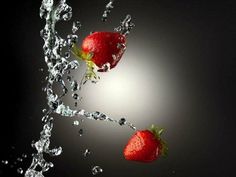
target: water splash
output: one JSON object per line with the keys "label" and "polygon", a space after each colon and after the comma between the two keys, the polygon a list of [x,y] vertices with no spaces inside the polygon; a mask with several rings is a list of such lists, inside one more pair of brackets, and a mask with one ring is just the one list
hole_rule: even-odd
{"label": "water splash", "polygon": [[133,27],[135,26],[133,22],[132,21],[131,15],[128,14],[123,20],[123,21],[120,22],[120,26],[114,29],[116,32],[120,32],[121,34],[125,35],[125,36],[129,34]]}
{"label": "water splash", "polygon": [[102,16],[102,20],[103,22],[107,21],[107,19],[109,15],[111,12],[111,11],[114,7],[113,2],[114,4],[114,0],[110,0],[108,4],[106,6]]}
{"label": "water splash", "polygon": [[[72,32],[74,34],[69,34],[66,39],[61,38],[55,28],[58,21],[69,21],[72,16],[72,9],[66,2],[66,0],[43,0],[40,9],[40,17],[46,21],[45,27],[39,32],[44,41],[43,49],[45,62],[48,68],[48,75],[45,79],[47,82],[46,87],[42,90],[46,92],[48,108],[43,110],[44,116],[42,117],[43,127],[42,131],[40,133],[40,137],[38,141],[32,141],[32,147],[36,149],[36,153],[32,155],[32,160],[31,164],[25,173],[25,177],[44,177],[43,173],[47,171],[54,166],[52,162],[49,162],[44,159],[44,154],[48,154],[51,156],[59,156],[63,151],[61,146],[50,149],[50,140],[53,127],[54,118],[50,115],[54,113],[58,114],[64,117],[77,117],[79,118],[84,117],[90,119],[101,121],[110,121],[122,125],[126,125],[134,130],[136,129],[134,125],[126,121],[122,123],[109,117],[103,113],[97,111],[93,112],[88,112],[82,109],[76,110],[64,104],[62,98],[69,92],[63,79],[64,74],[70,74],[71,71],[78,69],[80,65],[77,60],[69,61],[71,48],[78,40],[78,36],[75,34],[81,25],[78,21],[73,23]],[[134,25],[131,22],[131,17],[128,15],[121,25],[121,26],[116,29],[123,34],[127,35]],[[72,80],[72,76],[68,76],[66,80],[70,83],[71,91],[73,92],[72,97],[77,100],[80,96],[76,92],[82,86],[76,82],[78,81]],[[56,83],[62,87],[62,94],[60,95],[53,90],[53,85]],[[93,174],[102,173],[102,169],[98,166],[92,168]],[[111,9],[113,0],[107,5],[107,9]],[[63,53],[63,49],[68,50]],[[110,11],[106,11],[107,15]],[[90,155],[90,151],[86,153]],[[38,166],[40,170],[36,170]],[[75,123],[78,124],[79,121]]]}
{"label": "water splash", "polygon": [[76,33],[81,27],[82,26],[80,22],[79,21],[75,21],[74,23],[73,21],[72,33]]}

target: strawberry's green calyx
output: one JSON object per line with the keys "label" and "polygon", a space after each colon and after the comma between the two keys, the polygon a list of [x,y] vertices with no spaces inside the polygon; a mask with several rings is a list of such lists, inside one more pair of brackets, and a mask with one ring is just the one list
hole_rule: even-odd
{"label": "strawberry's green calyx", "polygon": [[92,80],[97,81],[98,78],[99,80],[99,78],[96,73],[95,70],[96,66],[94,62],[92,61],[93,55],[92,53],[88,53],[84,52],[81,48],[77,47],[74,43],[71,51],[74,56],[79,60],[82,60],[86,62],[87,69],[85,75],[84,80],[85,78],[85,83],[88,80]]}
{"label": "strawberry's green calyx", "polygon": [[149,127],[149,131],[151,131],[156,138],[160,143],[160,155],[164,157],[166,157],[168,154],[168,148],[166,142],[162,140],[161,136],[164,131],[164,129],[162,128],[160,128],[152,124],[150,128]]}
{"label": "strawberry's green calyx", "polygon": [[87,61],[91,61],[91,60],[93,56],[93,54],[92,53],[88,53],[84,52],[81,48],[78,47],[74,44],[73,43],[72,50],[71,51],[76,58],[82,60]]}

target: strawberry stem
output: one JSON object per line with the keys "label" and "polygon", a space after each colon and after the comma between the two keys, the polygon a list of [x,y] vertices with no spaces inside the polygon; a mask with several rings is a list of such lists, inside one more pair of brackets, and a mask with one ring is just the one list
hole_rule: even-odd
{"label": "strawberry stem", "polygon": [[93,56],[93,54],[91,53],[86,53],[80,48],[79,48],[74,44],[73,44],[71,52],[72,52],[72,53],[77,59],[82,60],[86,62],[87,69],[83,79],[81,80],[85,80],[82,82],[85,83],[89,80],[93,81],[91,82],[96,82],[99,78],[96,74],[95,70],[96,66],[94,62],[91,60]]}
{"label": "strawberry stem", "polygon": [[160,128],[156,126],[155,126],[153,123],[149,129],[149,131],[151,131],[154,135],[156,138],[157,139],[160,141],[161,147],[160,151],[162,156],[166,157],[168,152],[168,148],[166,142],[162,140],[161,136],[164,131],[164,129],[162,128]]}
{"label": "strawberry stem", "polygon": [[81,48],[78,48],[74,43],[72,46],[72,50],[71,51],[74,56],[78,59],[81,60],[81,59],[85,61],[90,61],[92,59],[93,55],[92,53],[88,53],[84,52]]}

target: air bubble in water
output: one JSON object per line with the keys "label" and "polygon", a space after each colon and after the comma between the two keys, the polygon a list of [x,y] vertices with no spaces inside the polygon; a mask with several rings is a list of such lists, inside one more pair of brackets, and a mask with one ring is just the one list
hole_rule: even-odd
{"label": "air bubble in water", "polygon": [[17,173],[22,174],[23,174],[23,169],[22,168],[18,168],[17,171]]}
{"label": "air bubble in water", "polygon": [[92,169],[92,174],[95,175],[96,175],[103,172],[103,169],[102,168],[98,166],[94,166]]}

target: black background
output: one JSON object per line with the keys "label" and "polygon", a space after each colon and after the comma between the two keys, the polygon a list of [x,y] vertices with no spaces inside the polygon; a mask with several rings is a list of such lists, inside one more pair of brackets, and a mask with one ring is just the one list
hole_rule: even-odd
{"label": "black background", "polygon": [[[153,68],[158,67],[155,61],[155,50],[161,51],[165,58],[160,59],[176,78],[173,82],[179,83],[179,88],[184,96],[180,99],[173,103],[172,107],[181,107],[180,112],[166,108],[166,115],[170,112],[172,119],[160,122],[166,130],[166,137],[170,150],[169,157],[150,164],[143,164],[124,161],[122,156],[121,149],[132,132],[128,132],[121,138],[116,137],[121,129],[113,127],[116,132],[101,130],[101,136],[97,135],[94,129],[86,139],[78,143],[73,136],[75,132],[71,128],[71,123],[66,120],[55,120],[54,145],[60,145],[65,148],[63,154],[55,158],[47,158],[54,162],[55,166],[45,176],[65,177],[82,176],[91,176],[90,167],[95,164],[101,165],[105,171],[98,176],[161,177],[173,176],[180,177],[193,176],[200,177],[210,176],[219,177],[235,177],[235,126],[236,54],[235,50],[236,38],[236,5],[234,1],[189,1],[181,0],[177,1],[133,0],[116,0],[115,8],[111,15],[112,24],[118,24],[119,20],[127,13],[131,14],[136,25],[135,29],[131,33],[127,52],[132,49],[154,51],[145,60],[153,64]],[[46,105],[45,96],[41,89],[43,84],[41,82],[46,73],[39,72],[39,68],[45,68],[42,52],[43,42],[39,35],[39,31],[43,28],[44,21],[40,19],[38,14],[41,1],[24,0],[16,2],[8,1],[0,6],[5,12],[1,11],[1,108],[1,150],[0,155],[1,159],[8,159],[13,162],[21,153],[29,154],[35,151],[30,146],[31,141],[38,138],[41,127],[41,111]],[[106,1],[98,0],[83,1],[79,0],[72,0],[67,2],[72,6],[75,17],[79,19],[85,27],[81,31],[85,34],[90,30],[103,29],[102,24],[99,20]],[[16,168],[11,169],[7,166],[0,164],[0,176],[17,176]],[[81,153],[85,147],[83,141],[91,146],[95,154],[84,161]],[[62,23],[58,26],[62,32],[69,31],[71,24]],[[31,158],[18,165],[24,169],[29,166]],[[140,128],[146,127],[134,119],[134,123],[138,124]],[[115,26],[110,27],[109,21],[105,29],[110,30]],[[98,138],[106,138],[108,142],[99,141]],[[135,64],[144,58],[136,58]],[[150,76],[151,80],[155,83],[155,76]],[[150,122],[158,123],[153,117]],[[142,41],[146,41],[146,45],[142,45]],[[91,139],[94,135],[98,137]],[[14,146],[15,150],[10,147]]]}

